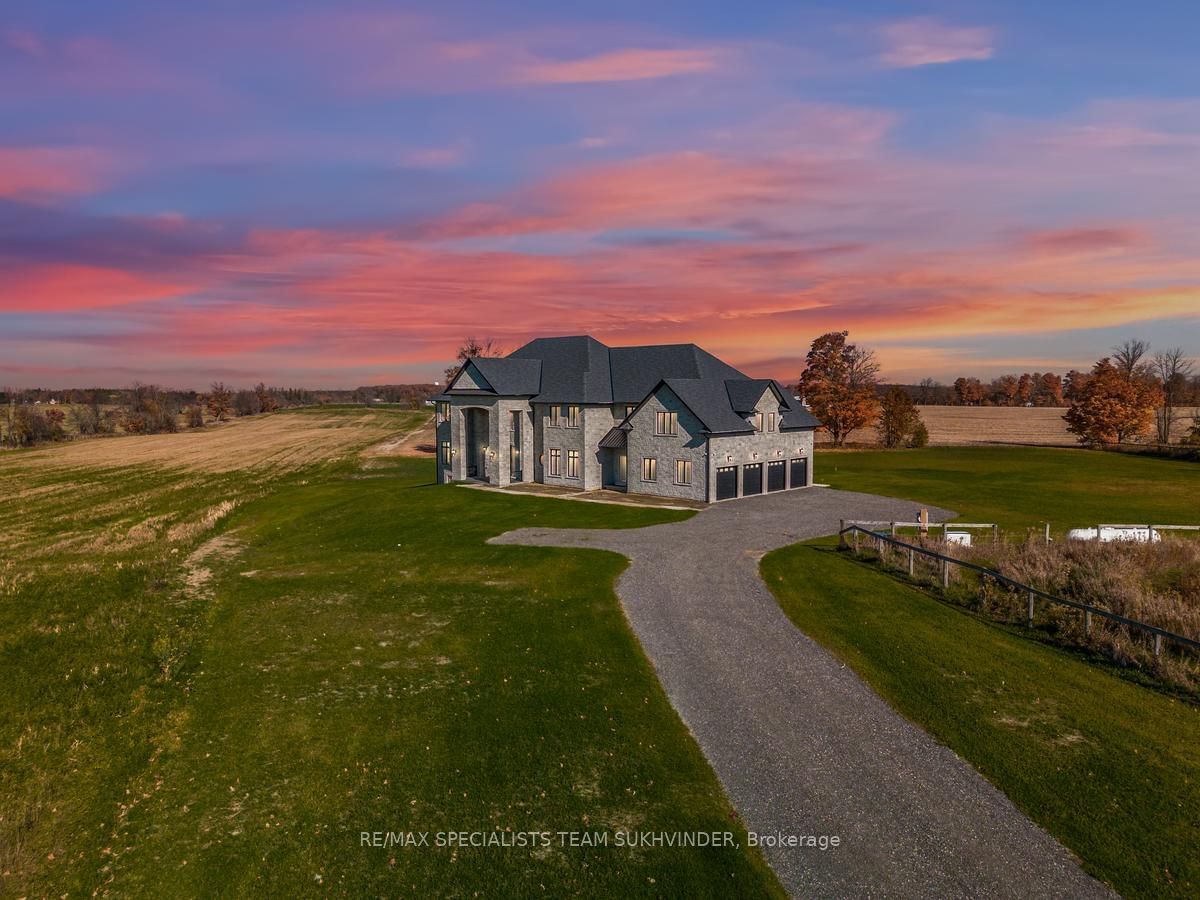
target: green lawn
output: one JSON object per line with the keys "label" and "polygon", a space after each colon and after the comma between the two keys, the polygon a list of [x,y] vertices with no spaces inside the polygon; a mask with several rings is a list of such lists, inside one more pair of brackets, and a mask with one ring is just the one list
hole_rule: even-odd
{"label": "green lawn", "polygon": [[[1200,883],[1200,708],[1130,681],[1077,655],[1023,637],[1019,632],[986,622],[835,550],[831,539],[781,549],[763,558],[762,575],[795,625],[843,659],[895,708],[958,753],[1006,793],[1025,812],[1081,857],[1086,868],[1128,896],[1196,896]],[[841,488],[909,497],[953,508],[966,518],[1017,529],[1047,518],[1063,527],[1097,521],[1195,522],[1200,508],[1200,465],[1077,451],[1012,448],[818,454],[821,479]]]}
{"label": "green lawn", "polygon": [[1021,530],[1049,520],[1056,531],[1099,523],[1132,522],[1171,524],[1200,524],[1200,467],[1197,463],[1073,449],[1007,447],[973,447],[888,451],[817,452],[815,479],[836,488],[907,498],[953,509],[967,520],[999,523],[1003,528]]}
{"label": "green lawn", "polygon": [[[21,539],[43,548],[66,535],[74,539],[24,570],[13,557],[0,564],[0,866],[0,894],[269,895],[590,895],[779,896],[779,887],[759,855],[747,849],[695,850],[591,848],[501,849],[374,848],[360,845],[362,831],[740,830],[715,777],[669,703],[633,637],[611,588],[623,561],[606,553],[486,545],[486,537],[520,526],[625,527],[672,520],[686,514],[500,495],[430,484],[434,466],[427,460],[340,460],[293,473],[210,475],[157,470],[36,472],[15,456],[0,458],[0,486],[10,494],[31,489],[45,507]],[[195,538],[105,546],[114,522],[184,511],[193,516],[227,496],[241,500],[234,510]]]}

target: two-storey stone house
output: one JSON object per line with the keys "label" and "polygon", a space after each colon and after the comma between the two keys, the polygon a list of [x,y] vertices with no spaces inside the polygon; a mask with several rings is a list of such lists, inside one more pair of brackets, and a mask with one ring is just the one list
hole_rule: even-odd
{"label": "two-storey stone house", "polygon": [[693,344],[611,348],[588,336],[535,339],[504,358],[470,358],[437,401],[438,482],[476,480],[500,486],[521,482],[536,482],[588,490],[609,489],[710,502],[808,486],[812,480],[813,433],[818,423],[778,381],[751,378]]}

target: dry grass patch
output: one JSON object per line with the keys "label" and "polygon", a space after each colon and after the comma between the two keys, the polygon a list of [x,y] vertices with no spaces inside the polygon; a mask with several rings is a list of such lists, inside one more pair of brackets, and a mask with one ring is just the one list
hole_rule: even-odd
{"label": "dry grass patch", "polygon": [[309,410],[234,420],[225,424],[172,434],[138,435],[83,440],[20,454],[21,464],[39,468],[165,466],[200,472],[221,473],[257,468],[292,470],[342,457],[368,444],[393,436],[397,427],[409,424],[409,417],[380,415],[377,411]]}
{"label": "dry grass patch", "polygon": [[[1068,432],[1063,417],[1065,408],[985,407],[921,406],[919,412],[929,431],[931,446],[962,446],[974,444],[1012,444],[1054,446],[1078,446],[1075,436]],[[875,444],[878,438],[873,426],[853,431],[846,440],[853,444]],[[1181,439],[1190,427],[1197,409],[1181,410],[1180,421],[1176,423],[1175,440]],[[817,443],[828,442],[829,434],[818,432]]]}

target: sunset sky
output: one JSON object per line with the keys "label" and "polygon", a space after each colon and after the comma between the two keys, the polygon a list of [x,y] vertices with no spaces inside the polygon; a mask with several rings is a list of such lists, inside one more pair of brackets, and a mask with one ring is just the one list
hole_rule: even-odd
{"label": "sunset sky", "polygon": [[395,4],[68,2],[6,0],[0,13],[0,383],[17,387],[122,386],[136,379],[198,389],[213,380],[327,387],[437,379],[463,336],[493,337],[510,349],[537,335],[589,333],[611,345],[694,341],[753,374],[795,380],[812,337],[834,328],[877,350],[889,381],[1081,367],[1130,335],[1200,354],[1200,4],[1061,0],[921,3],[540,2]]}

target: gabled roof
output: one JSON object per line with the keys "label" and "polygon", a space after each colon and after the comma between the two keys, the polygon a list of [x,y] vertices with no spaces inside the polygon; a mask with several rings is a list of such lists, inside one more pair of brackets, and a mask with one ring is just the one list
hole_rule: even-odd
{"label": "gabled roof", "polygon": [[505,358],[475,358],[466,362],[488,385],[475,388],[455,388],[456,378],[447,389],[446,395],[472,395],[487,393],[503,396],[525,396],[537,403],[606,404],[640,404],[663,384],[669,387],[711,433],[747,433],[753,430],[746,418],[767,390],[774,390],[783,409],[780,429],[812,428],[818,424],[777,380],[753,379],[692,343],[610,348],[587,335],[534,339]]}
{"label": "gabled roof", "polygon": [[[539,392],[540,384],[541,362],[535,359],[491,358],[480,357],[468,360],[460,373],[448,387],[446,393],[453,394],[486,392],[504,396],[533,396]],[[456,386],[462,378],[464,372],[468,374],[473,367],[486,382],[486,385],[481,385],[477,388],[460,388]]]}

